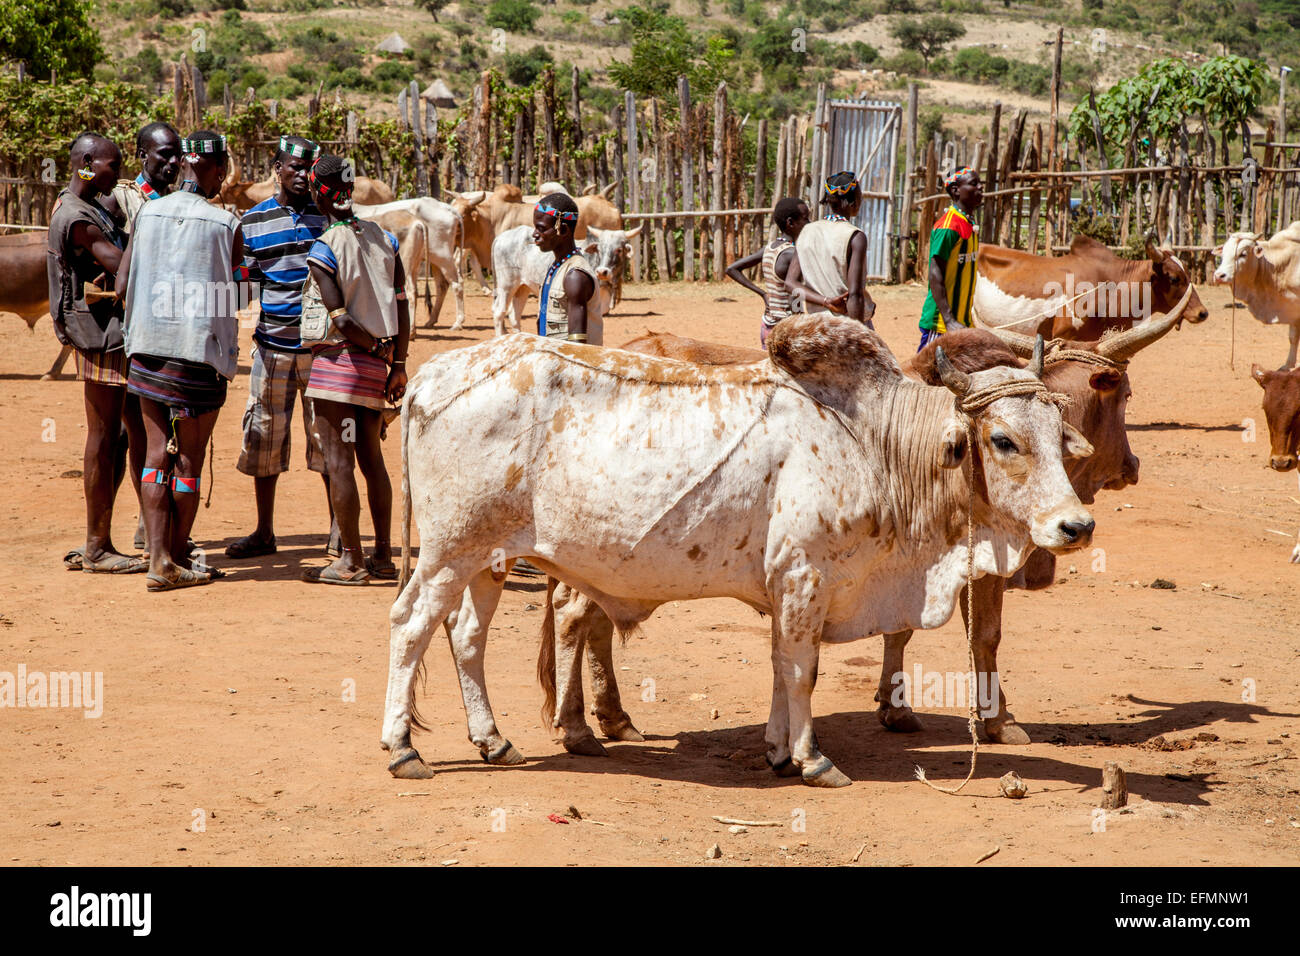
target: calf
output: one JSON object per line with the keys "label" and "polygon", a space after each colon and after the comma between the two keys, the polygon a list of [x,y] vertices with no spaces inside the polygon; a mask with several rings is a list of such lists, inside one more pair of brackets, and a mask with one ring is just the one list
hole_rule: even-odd
{"label": "calf", "polygon": [[[1300,369],[1288,371],[1265,371],[1257,365],[1252,365],[1252,376],[1264,390],[1263,404],[1270,435],[1270,467],[1282,473],[1296,468],[1300,454]],[[1300,564],[1300,534],[1291,557],[1291,562]]]}
{"label": "calf", "polygon": [[427,249],[427,260],[432,269],[436,292],[429,319],[423,327],[433,327],[440,312],[448,287],[452,289],[457,317],[451,328],[455,330],[464,327],[465,315],[461,274],[461,259],[463,252],[463,228],[461,218],[449,204],[427,197],[422,197],[373,206],[354,204],[354,211],[362,218],[377,220],[388,212],[404,212],[418,217],[424,226]]}
{"label": "calf", "polygon": [[[492,246],[492,266],[495,282],[493,321],[496,334],[505,335],[507,319],[512,331],[520,331],[523,310],[530,294],[538,294],[549,266],[554,262],[553,256],[540,250],[533,244],[533,226],[518,226],[497,237]],[[602,233],[602,241],[594,241],[592,237],[578,242],[577,249],[599,273],[599,256],[604,250],[614,258],[625,244],[623,232]],[[598,283],[597,295],[588,307],[590,344],[603,344],[594,337],[597,329],[601,328],[606,304],[613,296],[607,280],[601,279]]]}

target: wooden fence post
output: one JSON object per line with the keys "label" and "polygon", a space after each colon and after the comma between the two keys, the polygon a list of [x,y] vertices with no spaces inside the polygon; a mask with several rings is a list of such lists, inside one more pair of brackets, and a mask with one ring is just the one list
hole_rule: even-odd
{"label": "wooden fence post", "polygon": [[[650,117],[650,129],[653,139],[653,175],[649,183],[652,201],[651,207],[654,212],[667,211],[663,204],[663,181],[665,148],[659,104],[657,99],[652,98],[649,103]],[[667,281],[670,276],[664,219],[656,219],[652,224],[642,221],[642,235],[653,232],[654,253],[658,281]]]}
{"label": "wooden fence post", "polygon": [[[724,169],[726,161],[725,144],[726,125],[727,93],[725,82],[720,82],[715,93],[713,146],[714,164],[712,180],[712,200],[715,211],[726,208],[724,189]],[[723,216],[713,216],[712,221],[713,270],[712,277],[716,282],[724,273],[726,265],[726,253],[723,238]]]}
{"label": "wooden fence post", "polygon": [[[766,204],[764,191],[767,177],[767,146],[768,122],[765,118],[759,120],[756,137],[756,155],[753,184],[752,208],[760,208]],[[752,224],[750,244],[756,248],[763,240],[763,222],[764,218],[761,214],[756,216]]]}
{"label": "wooden fence post", "polygon": [[[634,213],[641,211],[641,169],[638,132],[637,114],[634,96],[631,91],[624,91],[624,109],[626,116],[628,144],[627,148],[630,183],[631,208]],[[641,240],[647,234],[644,228],[633,248],[632,267],[633,281],[641,282],[644,244]]]}
{"label": "wooden fence post", "polygon": [[902,203],[898,224],[898,230],[900,234],[898,258],[897,281],[901,283],[907,281],[909,269],[908,242],[912,222],[913,178],[915,170],[918,135],[918,90],[915,82],[909,82],[908,87],[907,139],[906,144]]}
{"label": "wooden fence post", "polygon": [[[681,125],[682,176],[682,210],[694,210],[694,198],[693,143],[691,132],[691,123],[692,113],[688,78],[684,75],[678,77],[679,120]],[[695,221],[693,217],[687,217],[684,224],[684,250],[683,278],[687,281],[695,281]]]}
{"label": "wooden fence post", "polygon": [[[996,191],[1000,185],[997,178],[998,168],[998,156],[1002,105],[1000,101],[995,101],[990,130],[990,135],[985,182],[985,189],[990,192]],[[993,207],[984,211],[980,231],[980,241],[984,243],[992,243],[996,235],[996,210],[1002,203],[1002,197],[994,197]]]}

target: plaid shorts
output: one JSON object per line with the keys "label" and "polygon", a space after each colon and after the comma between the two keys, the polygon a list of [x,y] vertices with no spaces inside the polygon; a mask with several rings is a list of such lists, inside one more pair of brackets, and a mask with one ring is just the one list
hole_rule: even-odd
{"label": "plaid shorts", "polygon": [[[308,385],[312,361],[312,353],[280,351],[255,342],[252,367],[249,383],[249,397],[243,420],[243,440],[237,470],[253,477],[273,476],[288,470],[290,457],[290,435],[295,399]],[[307,466],[310,470],[325,474],[325,462],[318,442],[314,437],[314,413],[311,399],[303,395],[302,400]]]}
{"label": "plaid shorts", "polygon": [[104,385],[125,387],[127,383],[128,360],[124,348],[108,352],[100,351],[85,351],[74,348],[75,362],[77,373],[77,380]]}

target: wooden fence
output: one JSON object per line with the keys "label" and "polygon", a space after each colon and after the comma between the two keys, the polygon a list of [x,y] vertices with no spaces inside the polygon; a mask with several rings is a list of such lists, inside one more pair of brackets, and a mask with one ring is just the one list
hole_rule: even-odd
{"label": "wooden fence", "polygon": [[[574,193],[615,182],[614,200],[630,228],[641,225],[630,267],[633,280],[718,280],[728,262],[758,248],[772,232],[769,210],[785,194],[813,201],[833,149],[827,89],[819,87],[815,111],[774,122],[736,114],[724,83],[700,98],[683,76],[671,101],[625,96],[607,117],[583,106],[576,67],[562,93],[550,68],[528,89],[509,88],[497,73],[483,72],[463,106],[439,109],[413,83],[399,94],[397,123],[371,124],[343,108],[336,93],[331,113],[316,89],[305,114],[326,134],[321,144],[354,159],[359,173],[386,181],[397,195],[435,195],[513,184],[529,195],[547,181],[560,181]],[[888,275],[900,282],[926,275],[930,227],[949,201],[940,186],[945,172],[967,164],[981,171],[986,203],[977,218],[981,241],[1042,253],[1066,248],[1076,225],[1072,206],[1080,203],[1089,215],[1091,233],[1113,231],[1112,248],[1153,232],[1203,272],[1211,269],[1211,250],[1231,231],[1271,232],[1300,217],[1300,143],[1273,142],[1272,131],[1239,162],[1218,161],[1209,131],[1183,129],[1182,144],[1167,161],[1150,152],[1147,163],[1109,170],[1101,153],[1067,141],[1059,124],[1059,65],[1054,71],[1052,110],[1047,122],[1029,123],[1026,109],[1005,117],[1000,103],[993,107],[987,138],[919,141],[917,86],[895,114],[903,129],[885,186],[873,186],[889,225],[873,233],[890,246]],[[174,114],[186,129],[198,121],[240,132],[231,143],[246,181],[266,178],[282,124],[275,104],[235,103],[225,90],[220,108],[207,109],[201,77],[182,60],[177,69]],[[47,164],[0,159],[0,223],[42,226],[65,179]]]}

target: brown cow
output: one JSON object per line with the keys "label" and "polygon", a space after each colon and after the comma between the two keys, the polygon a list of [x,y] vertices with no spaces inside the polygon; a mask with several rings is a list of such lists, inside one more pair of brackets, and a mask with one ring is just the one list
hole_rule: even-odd
{"label": "brown cow", "polygon": [[[1092,445],[1092,451],[1067,462],[1067,472],[1081,502],[1091,503],[1100,488],[1119,489],[1138,481],[1139,463],[1128,443],[1123,417],[1131,390],[1125,368],[1130,357],[1168,332],[1177,323],[1191,296],[1187,291],[1175,309],[1143,325],[1100,342],[1055,344],[1044,365],[1043,380],[1051,391],[1067,394],[1073,399],[1061,414]],[[551,723],[556,715],[556,638],[568,649],[564,655],[579,672],[583,645],[591,668],[597,718],[603,733],[612,739],[641,740],[620,702],[612,660],[612,624],[593,600],[551,580],[539,651],[538,675],[545,694],[544,716]],[[1008,580],[988,575],[975,581],[975,657],[979,688],[997,687],[997,694],[986,702],[982,714],[987,735],[997,743],[1028,744],[1028,736],[1006,709],[1006,699],[996,679],[1003,599]],[[932,385],[938,380],[934,350],[941,345],[956,367],[968,373],[1000,365],[1022,366],[1019,353],[1034,353],[1033,341],[1013,334],[961,329],[938,339],[902,366],[905,374]],[[763,361],[766,354],[752,349],[706,343],[650,332],[624,346],[644,353],[706,364],[749,364]],[[906,703],[895,701],[896,676],[904,673],[903,655],[911,630],[887,635],[878,693],[878,718],[887,729],[910,733],[923,727]],[[591,756],[605,753],[585,722],[572,716],[582,712],[580,672],[565,674],[563,720],[555,722],[566,750]],[[1037,569],[1028,585],[1032,590],[1047,586],[1054,578],[1054,557],[1035,552],[1025,570]],[[966,617],[965,593],[959,602]]]}
{"label": "brown cow", "polygon": [[[0,311],[16,313],[27,323],[30,331],[40,318],[49,314],[49,288],[47,274],[47,233],[41,230],[0,237]],[[60,353],[48,371],[41,376],[42,380],[48,380],[58,376],[71,353],[70,346],[62,346]]]}
{"label": "brown cow", "polygon": [[[1069,254],[1049,258],[992,245],[979,248],[978,269],[973,305],[975,323],[986,328],[1005,328],[1024,334],[1081,341],[1098,340],[1109,328],[1127,329],[1155,312],[1168,313],[1191,286],[1187,269],[1177,257],[1148,240],[1146,260],[1122,260],[1091,237],[1075,236]],[[1205,320],[1209,315],[1194,289],[1184,317],[1194,324]]]}
{"label": "brown cow", "polygon": [[[1288,371],[1267,371],[1253,363],[1252,376],[1264,390],[1263,404],[1270,435],[1270,467],[1282,473],[1296,468],[1300,457],[1300,369]],[[1300,534],[1291,557],[1292,563],[1300,563]]]}
{"label": "brown cow", "polygon": [[[228,206],[232,206],[241,213],[276,194],[279,188],[279,179],[273,171],[265,181],[249,182],[239,180],[239,168],[232,163],[231,171],[222,185],[218,202]],[[359,175],[355,181],[353,198],[355,203],[363,205],[379,205],[394,201],[393,192],[385,183]]]}

